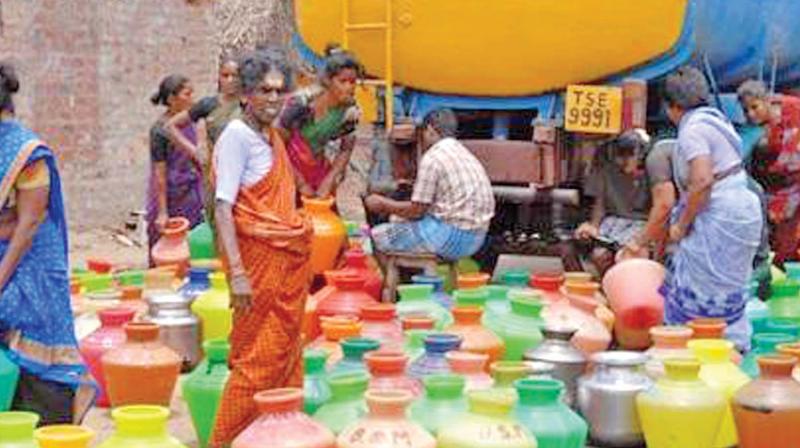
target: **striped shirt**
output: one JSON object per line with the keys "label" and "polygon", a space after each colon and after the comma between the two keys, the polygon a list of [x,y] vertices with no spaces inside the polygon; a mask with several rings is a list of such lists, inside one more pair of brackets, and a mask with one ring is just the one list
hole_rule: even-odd
{"label": "striped shirt", "polygon": [[458,141],[452,138],[444,138],[429,148],[422,158],[412,197],[413,202],[428,204],[430,214],[446,223],[464,230],[477,231],[486,231],[495,209],[495,203],[490,181],[482,165],[472,153]]}

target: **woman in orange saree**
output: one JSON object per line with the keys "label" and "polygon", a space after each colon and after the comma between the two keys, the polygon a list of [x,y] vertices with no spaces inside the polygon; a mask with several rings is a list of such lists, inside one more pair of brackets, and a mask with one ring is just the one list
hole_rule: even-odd
{"label": "woman in orange saree", "polygon": [[281,108],[284,94],[289,88],[290,72],[280,53],[260,50],[240,63],[240,78],[247,105],[243,118],[231,121],[219,138],[214,153],[216,204],[216,227],[227,268],[234,319],[231,337],[230,376],[223,395],[210,442],[211,447],[227,447],[258,415],[252,395],[261,390],[291,386],[302,387],[302,350],[300,334],[302,317],[311,277],[309,261],[311,230],[310,222],[297,211],[295,203],[296,188],[292,170],[283,142],[271,124]]}

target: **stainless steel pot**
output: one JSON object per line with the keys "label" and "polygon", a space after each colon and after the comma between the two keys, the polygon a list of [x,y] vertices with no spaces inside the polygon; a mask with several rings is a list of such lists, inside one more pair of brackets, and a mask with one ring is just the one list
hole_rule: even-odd
{"label": "stainless steel pot", "polygon": [[155,291],[148,295],[147,300],[149,309],[147,319],[159,325],[160,329],[160,338],[163,343],[177,352],[183,358],[182,371],[186,372],[192,370],[199,362],[202,357],[201,346],[200,324],[198,319],[190,310],[191,300],[184,297],[176,292],[161,290]]}
{"label": "stainless steel pot", "polygon": [[565,383],[565,391],[563,399],[566,404],[572,407],[576,406],[577,379],[586,371],[587,360],[583,353],[574,347],[570,341],[577,330],[573,328],[561,327],[547,327],[543,328],[544,341],[537,347],[527,351],[524,355],[525,361],[540,361],[555,366],[549,374]]}
{"label": "stainless steel pot", "polygon": [[580,411],[589,424],[591,440],[604,447],[622,448],[643,446],[644,440],[636,406],[636,395],[652,386],[652,381],[644,372],[643,367],[649,357],[641,353],[625,351],[595,353],[590,359],[594,367],[592,372],[580,378],[578,382],[578,400]]}

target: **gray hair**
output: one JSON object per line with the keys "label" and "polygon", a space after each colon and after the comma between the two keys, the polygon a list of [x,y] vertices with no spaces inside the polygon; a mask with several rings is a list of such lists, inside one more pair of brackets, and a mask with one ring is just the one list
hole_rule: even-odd
{"label": "gray hair", "polygon": [[437,109],[427,114],[423,121],[423,129],[429,126],[433,128],[438,133],[443,137],[454,137],[457,135],[458,125],[458,121],[454,112],[450,109]]}
{"label": "gray hair", "polygon": [[665,99],[672,105],[688,110],[708,105],[710,94],[709,84],[701,71],[691,66],[685,66],[678,69],[666,78],[665,87]]}
{"label": "gray hair", "polygon": [[766,85],[763,81],[755,80],[751,79],[746,81],[739,86],[737,90],[737,94],[740,101],[744,100],[746,98],[761,99],[765,99],[770,95]]}
{"label": "gray hair", "polygon": [[251,93],[270,71],[276,71],[281,73],[284,77],[285,87],[287,91],[292,88],[293,72],[285,54],[282,50],[274,48],[260,48],[246,55],[240,60],[238,69],[241,86],[244,93]]}

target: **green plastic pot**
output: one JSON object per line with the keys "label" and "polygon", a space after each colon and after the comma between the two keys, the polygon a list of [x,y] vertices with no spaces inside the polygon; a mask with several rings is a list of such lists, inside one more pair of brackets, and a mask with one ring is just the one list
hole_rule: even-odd
{"label": "green plastic pot", "polygon": [[787,262],[783,264],[787,277],[791,280],[796,281],[800,281],[800,262]]}
{"label": "green plastic pot", "polygon": [[337,435],[347,427],[367,414],[367,409],[364,394],[368,388],[369,377],[366,372],[352,371],[330,375],[328,380],[331,390],[331,397],[329,401],[320,407],[313,417],[317,421],[325,426]]}
{"label": "green plastic pot", "polygon": [[84,288],[86,293],[104,291],[113,289],[113,276],[110,274],[89,274],[82,278],[81,282]]}
{"label": "green plastic pot", "polygon": [[331,374],[350,372],[366,372],[367,369],[363,359],[365,354],[370,351],[378,350],[380,347],[380,342],[374,339],[366,338],[350,338],[341,342],[343,357],[331,370]]}
{"label": "green plastic pot", "polygon": [[182,393],[189,409],[193,424],[201,447],[206,447],[208,443],[225,386],[230,374],[227,363],[230,347],[228,340],[210,340],[202,344],[207,357],[182,381]]}
{"label": "green plastic pot", "polygon": [[461,289],[454,291],[453,296],[457,306],[475,306],[484,307],[489,298],[489,291],[485,288],[477,288],[473,289]]}
{"label": "green plastic pot", "polygon": [[425,353],[424,344],[425,338],[434,332],[433,330],[414,329],[405,331],[405,339],[404,352],[409,356],[409,364],[413,363],[418,358]]}
{"label": "green plastic pot", "polygon": [[19,367],[11,361],[4,350],[0,349],[0,412],[9,410],[15,394],[20,372]]}
{"label": "green plastic pot", "polygon": [[433,285],[427,284],[404,284],[397,287],[400,300],[397,304],[397,315],[399,319],[411,315],[425,315],[435,320],[435,328],[440,331],[453,324],[453,318],[450,312],[444,307],[433,300]]}
{"label": "green plastic pot", "polygon": [[39,444],[34,440],[34,431],[39,421],[39,415],[29,412],[0,412],[0,448],[39,448]]}
{"label": "green plastic pot", "polygon": [[529,283],[530,277],[530,272],[523,270],[512,270],[504,272],[502,276],[502,280],[503,284],[512,288],[527,288]]}
{"label": "green plastic pot", "polygon": [[770,317],[774,319],[785,319],[800,324],[800,297],[794,296],[792,297],[772,297],[767,303],[769,310]]}
{"label": "green plastic pot", "polygon": [[214,240],[214,235],[212,229],[206,221],[197,226],[189,233],[188,238],[190,253],[190,258],[193,260],[203,260],[216,258],[217,255]]}
{"label": "green plastic pot", "polygon": [[484,311],[481,321],[484,326],[488,328],[497,328],[497,319],[501,316],[508,315],[511,311],[511,307],[508,299],[508,295],[512,288],[507,285],[487,285],[485,288],[488,294],[487,300],[485,304]]}
{"label": "green plastic pot", "polygon": [[144,286],[145,272],[141,270],[130,270],[121,272],[116,275],[117,280],[120,286]]}
{"label": "green plastic pot", "polygon": [[539,448],[581,448],[585,446],[588,435],[588,425],[581,417],[564,404],[561,399],[564,389],[564,384],[561,380],[539,378],[541,379],[522,379],[515,382],[515,386],[519,399],[512,412],[515,418],[519,422],[535,436]]}
{"label": "green plastic pot", "polygon": [[492,320],[485,320],[484,324],[504,341],[505,347],[503,359],[510,361],[518,361],[522,359],[525,352],[538,346],[543,341],[542,329],[545,323],[541,315],[543,304],[538,298],[538,293],[533,290],[520,289],[510,291],[510,312],[498,315]]}
{"label": "green plastic pot", "polygon": [[784,280],[776,280],[771,283],[771,295],[770,300],[779,298],[796,297],[800,294],[800,282],[792,279],[788,279]]}
{"label": "green plastic pot", "polygon": [[445,374],[443,375],[433,375],[426,377],[423,381],[425,391],[423,396],[410,407],[410,414],[412,419],[434,435],[441,429],[458,420],[466,414],[468,407],[467,399],[464,394],[466,380],[461,375]]}
{"label": "green plastic pot", "polygon": [[304,410],[308,415],[312,415],[331,398],[331,391],[326,378],[325,366],[328,354],[321,350],[314,350],[310,349],[304,351],[303,359],[304,363]]}

